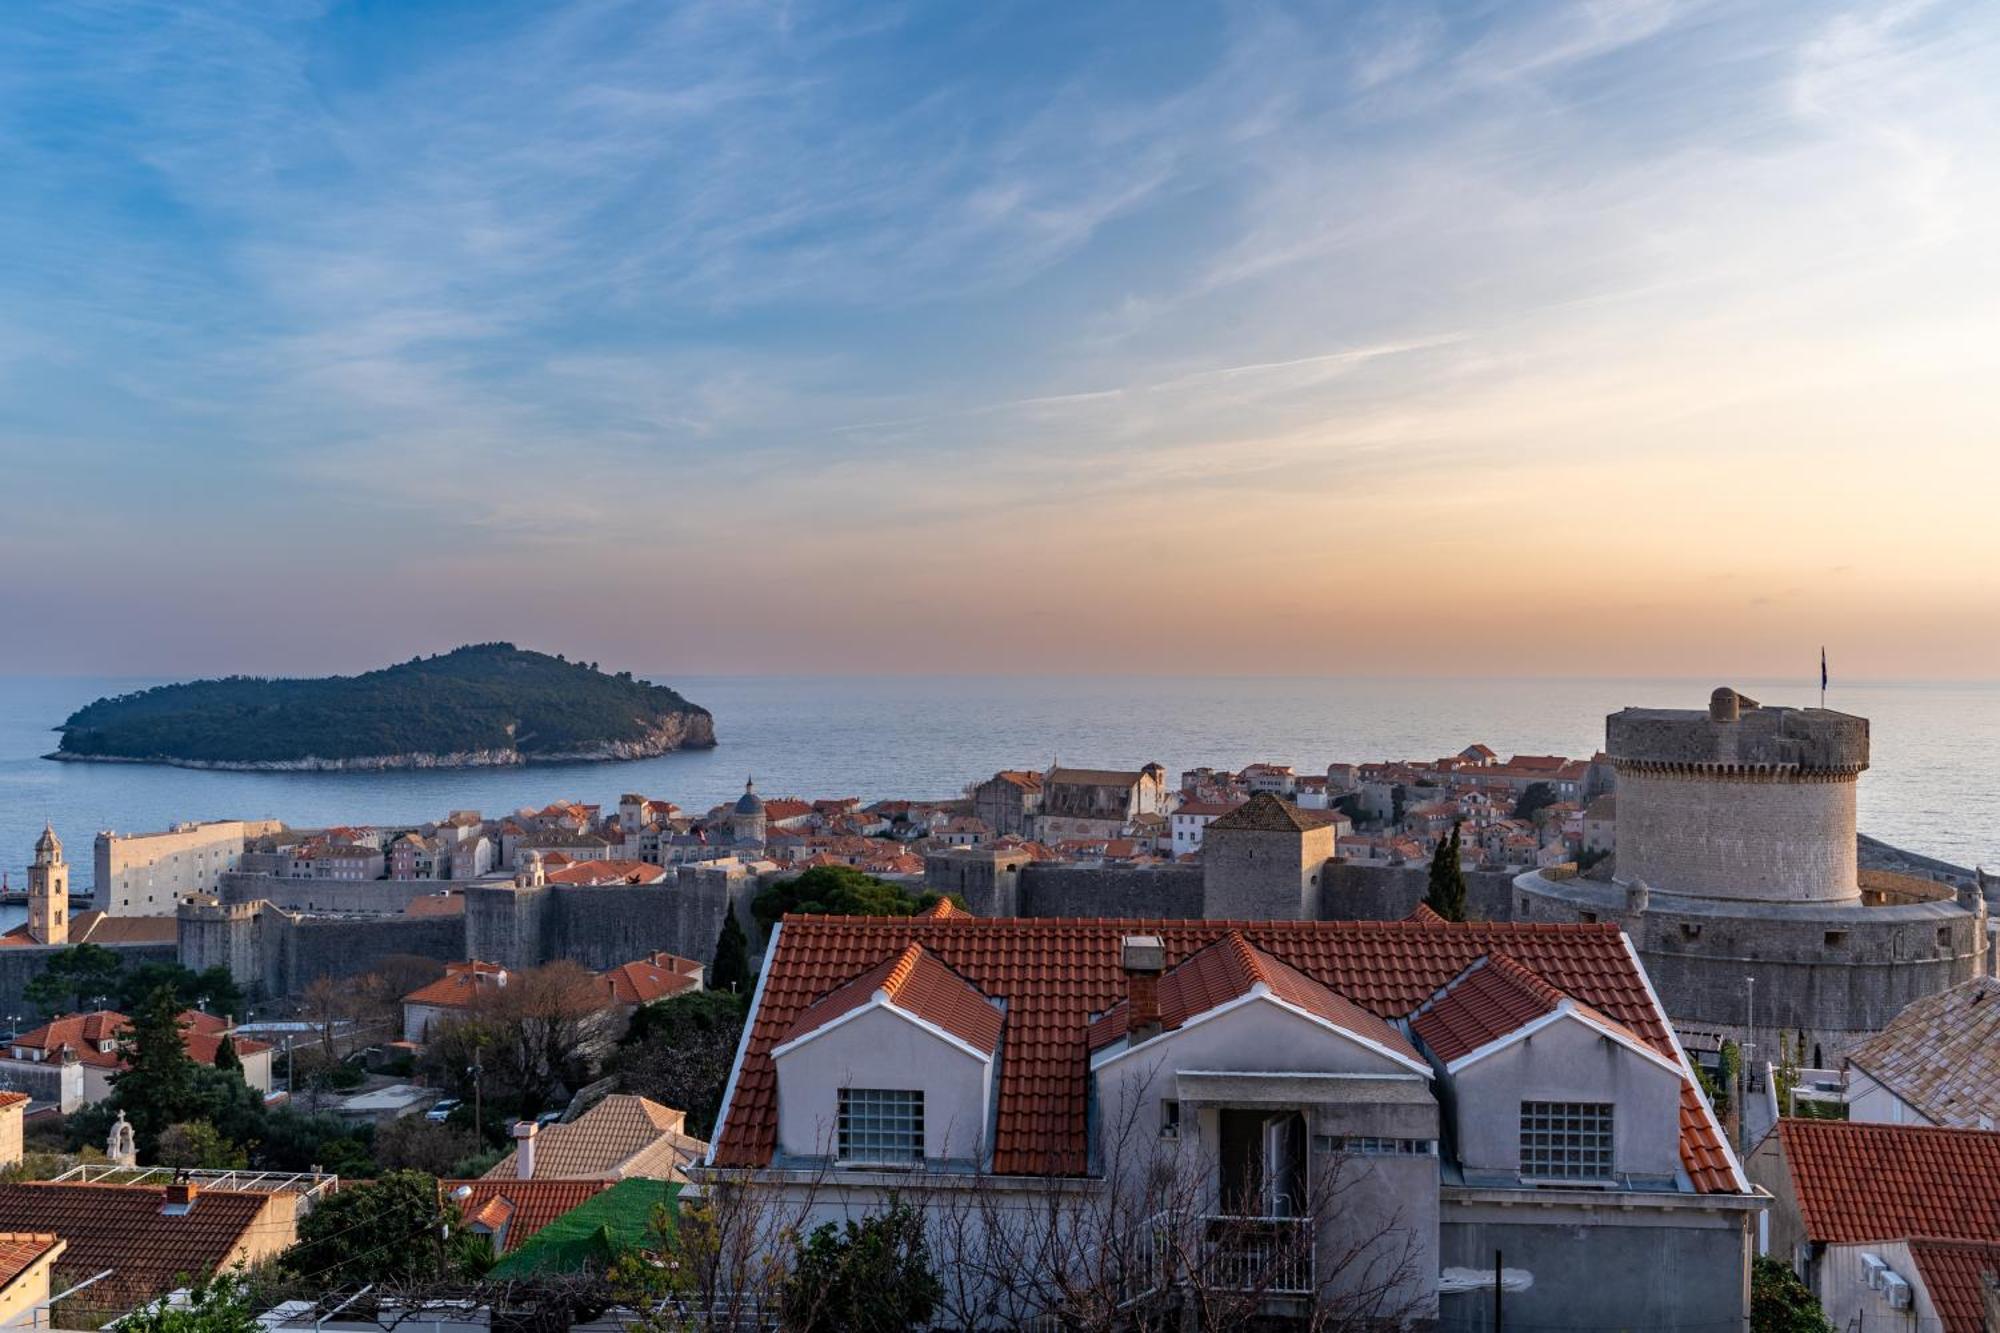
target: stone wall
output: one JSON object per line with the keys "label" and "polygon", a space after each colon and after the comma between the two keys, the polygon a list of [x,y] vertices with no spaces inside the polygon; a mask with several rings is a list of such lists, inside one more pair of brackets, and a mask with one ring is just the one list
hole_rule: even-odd
{"label": "stone wall", "polygon": [[422,880],[343,881],[326,879],[295,879],[266,874],[237,871],[221,875],[217,895],[224,903],[241,903],[262,900],[291,911],[318,911],[391,914],[403,912],[414,899],[452,889],[465,889],[472,881]]}
{"label": "stone wall", "polygon": [[320,977],[346,978],[364,975],[378,968],[384,959],[397,955],[411,955],[451,962],[465,957],[464,921],[457,917],[415,918],[387,917],[368,919],[274,915],[278,923],[275,956],[267,960],[266,994],[298,994]]}
{"label": "stone wall", "polygon": [[[0,1005],[4,1005],[6,1013],[21,1013],[25,1026],[35,1013],[23,994],[26,987],[60,948],[40,946],[21,946],[0,949]],[[148,962],[174,962],[177,955],[175,946],[169,943],[107,946],[121,958],[123,967],[130,969]]]}
{"label": "stone wall", "polygon": [[[661,950],[704,963],[711,961],[731,889],[720,877],[690,878],[681,883],[661,886],[561,887],[553,892],[544,938],[548,958],[569,959],[594,970],[603,970]],[[755,931],[746,902],[739,915],[747,931]]]}
{"label": "stone wall", "polygon": [[[1386,866],[1333,861],[1324,868],[1320,920],[1400,920],[1408,916],[1428,893],[1428,868],[1419,866]],[[1513,919],[1512,888],[1516,871],[1466,871],[1468,919],[1506,922]]]}
{"label": "stone wall", "polygon": [[1100,917],[1198,919],[1204,915],[1203,875],[1199,867],[1179,865],[1126,869],[1035,863],[1023,867],[1019,874],[1019,915],[1080,918]]}

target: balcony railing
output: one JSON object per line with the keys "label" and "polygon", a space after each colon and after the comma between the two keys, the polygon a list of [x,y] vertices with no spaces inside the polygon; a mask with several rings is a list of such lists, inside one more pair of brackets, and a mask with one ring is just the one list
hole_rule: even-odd
{"label": "balcony railing", "polygon": [[1173,1287],[1195,1287],[1216,1292],[1233,1292],[1275,1297],[1310,1296],[1315,1290],[1315,1237],[1312,1218],[1215,1214],[1190,1217],[1161,1214],[1145,1224],[1144,1271],[1129,1300],[1153,1296]]}

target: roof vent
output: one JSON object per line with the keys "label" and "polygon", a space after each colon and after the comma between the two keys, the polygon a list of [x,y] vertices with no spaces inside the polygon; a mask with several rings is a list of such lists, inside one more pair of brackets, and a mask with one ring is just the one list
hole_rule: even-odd
{"label": "roof vent", "polygon": [[1127,1037],[1129,1043],[1136,1044],[1159,1034],[1162,1026],[1158,998],[1158,983],[1164,968],[1164,946],[1159,936],[1125,936],[1121,945],[1121,962],[1127,978]]}

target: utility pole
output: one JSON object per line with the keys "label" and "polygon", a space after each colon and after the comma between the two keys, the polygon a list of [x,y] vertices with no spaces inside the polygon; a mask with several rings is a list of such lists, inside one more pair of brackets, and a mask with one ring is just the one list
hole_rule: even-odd
{"label": "utility pole", "polygon": [[1738,1104],[1738,1144],[1739,1158],[1747,1153],[1749,1148],[1747,1131],[1751,1061],[1751,1053],[1754,1049],[1755,977],[1749,976],[1745,978],[1747,985],[1746,1026],[1739,1062],[1739,1080],[1741,1087]]}
{"label": "utility pole", "polygon": [[475,1097],[475,1130],[484,1142],[482,1089],[481,1078],[483,1070],[480,1064],[476,1063],[467,1067],[467,1072],[473,1081]]}
{"label": "utility pole", "polygon": [[1499,1333],[1503,1326],[1503,1298],[1504,1292],[1502,1251],[1496,1249],[1494,1259],[1494,1295],[1493,1326],[1495,1333]]}

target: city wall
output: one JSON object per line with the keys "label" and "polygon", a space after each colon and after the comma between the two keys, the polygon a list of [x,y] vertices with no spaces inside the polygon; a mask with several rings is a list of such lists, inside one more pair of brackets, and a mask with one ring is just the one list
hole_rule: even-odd
{"label": "city wall", "polygon": [[292,912],[344,912],[390,914],[402,913],[416,898],[466,888],[474,881],[410,880],[341,881],[328,879],[290,878],[261,873],[232,871],[221,874],[215,895],[224,903],[245,903],[263,900]]}
{"label": "city wall", "polygon": [[[40,946],[22,946],[0,949],[0,1003],[6,1015],[21,1014],[24,1024],[40,1015],[27,1001],[24,993],[27,985],[59,949]],[[131,969],[149,962],[172,962],[176,960],[176,948],[171,943],[107,946],[120,957],[124,968]]]}

